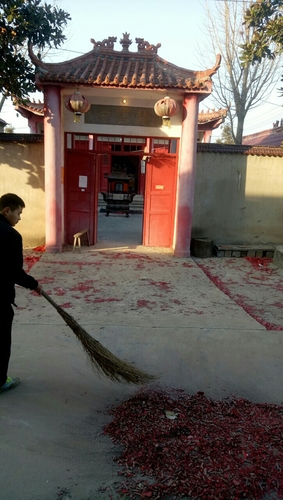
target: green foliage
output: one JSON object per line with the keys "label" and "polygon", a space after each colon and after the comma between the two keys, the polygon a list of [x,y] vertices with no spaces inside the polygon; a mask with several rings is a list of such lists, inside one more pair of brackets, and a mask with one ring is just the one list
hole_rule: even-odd
{"label": "green foliage", "polygon": [[232,133],[232,129],[230,125],[228,124],[224,124],[226,125],[221,126],[222,134],[221,138],[217,139],[216,142],[216,143],[223,144],[235,144],[235,141]]}
{"label": "green foliage", "polygon": [[283,0],[260,0],[252,4],[246,11],[244,18],[246,26],[254,28],[254,33],[252,39],[241,47],[243,51],[241,55],[241,60],[244,64],[260,62],[265,58],[272,59],[283,51]]}
{"label": "green foliage", "polygon": [[70,18],[69,14],[62,10],[47,4],[42,4],[40,0],[10,0],[0,3],[0,92],[7,96],[14,96],[20,99],[27,97],[28,93],[35,91],[34,75],[35,71],[30,61],[26,56],[26,51],[28,44],[32,44],[37,50],[41,51],[45,48],[59,47],[66,38],[63,33],[63,30]]}

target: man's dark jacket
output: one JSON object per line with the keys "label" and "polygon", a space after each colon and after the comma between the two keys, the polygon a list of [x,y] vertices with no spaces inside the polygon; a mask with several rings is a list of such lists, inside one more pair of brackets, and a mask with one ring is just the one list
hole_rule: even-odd
{"label": "man's dark jacket", "polygon": [[23,287],[33,290],[37,287],[38,283],[34,278],[26,273],[23,269],[23,254],[22,237],[10,224],[6,218],[0,213],[0,301],[3,302],[14,303],[15,295],[15,283]]}

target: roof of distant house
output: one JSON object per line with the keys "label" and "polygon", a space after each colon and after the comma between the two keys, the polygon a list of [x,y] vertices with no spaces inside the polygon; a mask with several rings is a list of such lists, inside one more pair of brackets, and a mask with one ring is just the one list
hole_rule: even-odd
{"label": "roof of distant house", "polygon": [[281,122],[277,121],[273,124],[273,128],[245,136],[243,137],[242,142],[243,145],[249,145],[268,146],[279,147],[283,145],[283,120],[279,121]]}

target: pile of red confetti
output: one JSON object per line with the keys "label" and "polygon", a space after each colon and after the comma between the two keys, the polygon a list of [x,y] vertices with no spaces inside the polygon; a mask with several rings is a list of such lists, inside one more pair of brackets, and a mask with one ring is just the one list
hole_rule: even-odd
{"label": "pile of red confetti", "polygon": [[122,468],[120,474],[125,477],[119,487],[119,493],[122,498],[133,499],[151,498],[152,500],[174,498],[240,500],[244,499],[257,500],[265,498],[267,494],[273,494],[272,498],[283,498],[283,405],[257,404],[241,398],[236,399],[214,400],[205,396],[201,391],[191,397],[181,390],[170,390],[150,389],[141,391],[110,412],[114,417],[113,421],[105,427],[104,433],[109,434],[114,442],[121,445],[123,450],[117,461]]}
{"label": "pile of red confetti", "polygon": [[43,246],[38,246],[34,248],[33,247],[33,251],[38,252],[45,252],[45,245],[41,245]]}
{"label": "pile of red confetti", "polygon": [[24,258],[24,262],[25,270],[28,274],[29,273],[32,267],[40,260],[41,256],[37,257],[38,256],[27,256]]}
{"label": "pile of red confetti", "polygon": [[273,261],[273,259],[271,258],[261,257],[263,258],[257,257],[244,257],[245,259],[246,260],[250,262],[255,269],[262,268],[262,270],[269,272],[271,274],[273,270],[268,267]]}

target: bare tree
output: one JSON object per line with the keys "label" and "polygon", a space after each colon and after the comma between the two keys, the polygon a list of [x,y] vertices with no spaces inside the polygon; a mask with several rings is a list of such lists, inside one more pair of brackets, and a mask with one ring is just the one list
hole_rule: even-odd
{"label": "bare tree", "polygon": [[215,107],[223,107],[228,109],[227,116],[235,144],[242,144],[244,124],[248,111],[262,104],[263,97],[266,100],[272,92],[278,80],[279,68],[281,66],[282,58],[274,60],[267,59],[253,64],[249,63],[244,66],[240,58],[242,45],[250,41],[253,35],[253,28],[244,24],[244,15],[251,2],[243,0],[224,0],[214,3],[211,9],[207,0],[205,0],[206,22],[205,27],[206,43],[201,45],[198,50],[200,57],[207,62],[208,54],[211,52],[213,59],[218,52],[222,57],[221,68],[213,78],[213,101]]}

